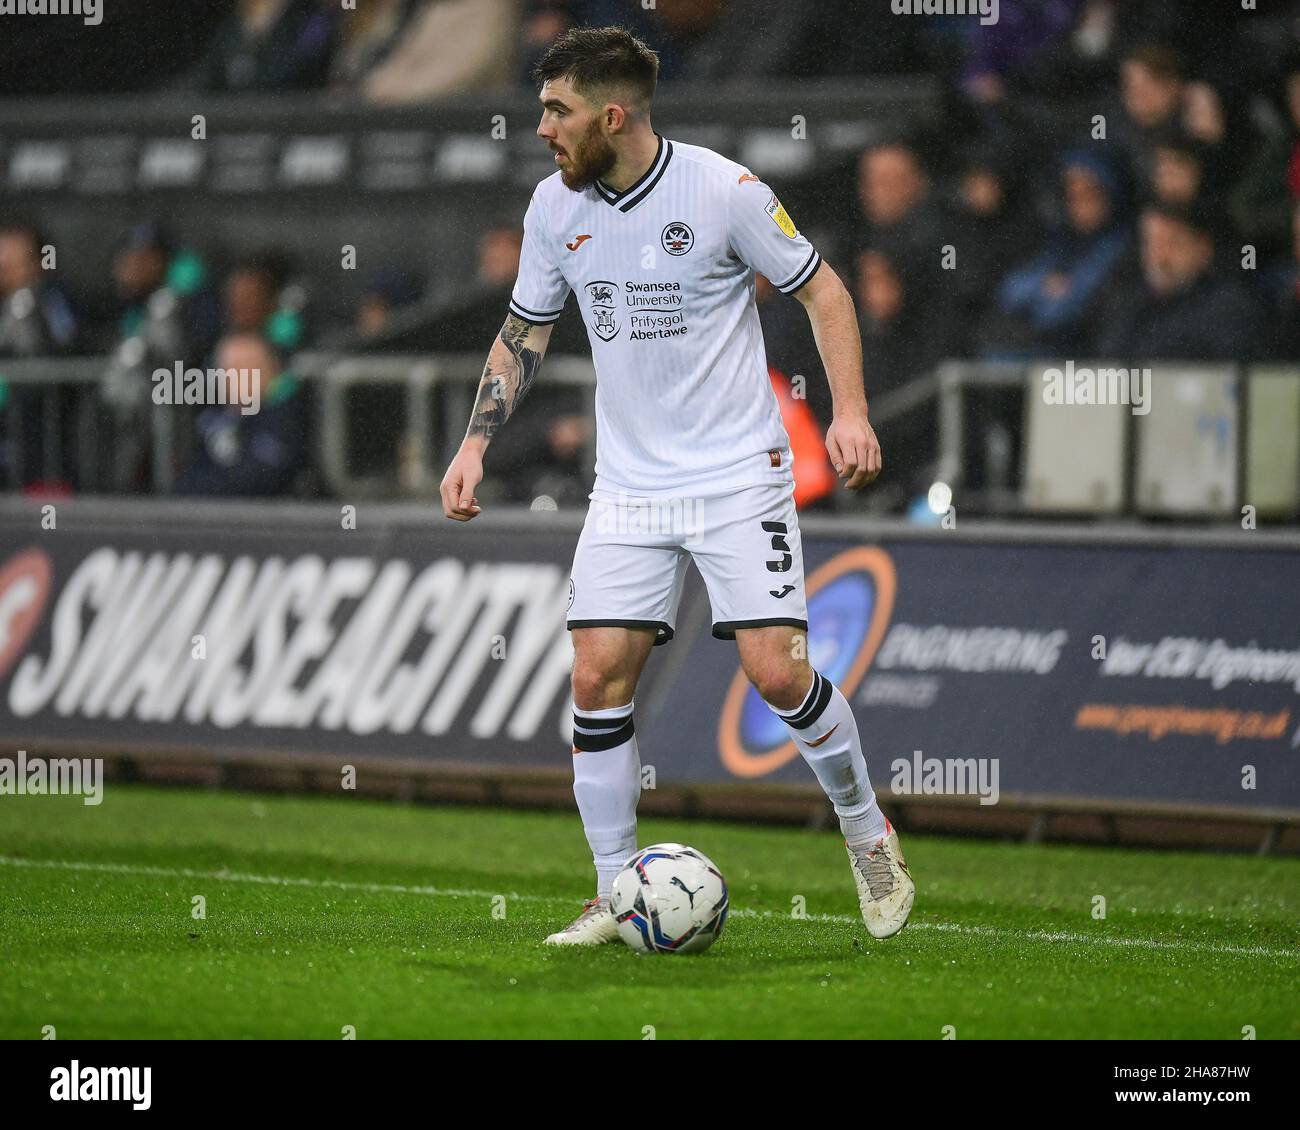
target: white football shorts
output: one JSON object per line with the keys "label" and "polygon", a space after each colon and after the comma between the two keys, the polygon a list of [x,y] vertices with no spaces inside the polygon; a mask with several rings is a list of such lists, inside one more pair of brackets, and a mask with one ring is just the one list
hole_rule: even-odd
{"label": "white football shorts", "polygon": [[701,498],[660,498],[596,491],[577,545],[570,580],[567,628],[614,626],[657,629],[656,646],[672,638],[688,562],[693,560],[705,583],[712,609],[713,637],[734,640],[736,628],[785,624],[807,629],[802,549],[792,484],[783,482],[740,487],[730,494]]}

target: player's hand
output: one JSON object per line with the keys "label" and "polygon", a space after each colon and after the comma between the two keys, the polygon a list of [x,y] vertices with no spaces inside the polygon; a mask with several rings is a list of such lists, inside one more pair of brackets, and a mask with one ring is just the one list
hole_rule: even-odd
{"label": "player's hand", "polygon": [[835,416],[827,432],[826,447],[836,471],[845,482],[847,489],[856,490],[873,481],[879,474],[883,467],[880,445],[864,409]]}
{"label": "player's hand", "polygon": [[482,481],[483,471],[481,454],[471,448],[462,447],[448,468],[440,487],[445,516],[458,521],[469,521],[481,512],[481,508],[475,499],[473,492]]}

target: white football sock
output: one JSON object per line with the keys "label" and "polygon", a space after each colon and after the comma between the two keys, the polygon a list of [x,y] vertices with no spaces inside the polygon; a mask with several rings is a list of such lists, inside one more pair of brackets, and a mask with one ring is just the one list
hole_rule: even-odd
{"label": "white football sock", "polygon": [[597,873],[597,895],[604,898],[611,893],[614,879],[636,849],[636,811],[641,789],[640,760],[632,720],[634,701],[625,705],[601,710],[584,711],[574,708],[574,791]]}
{"label": "white football sock", "polygon": [[803,702],[795,710],[785,711],[768,704],[787,724],[803,757],[813,770],[837,814],[844,837],[850,845],[872,843],[886,833],[886,822],[871,785],[854,715],[842,692],[815,670],[813,683]]}

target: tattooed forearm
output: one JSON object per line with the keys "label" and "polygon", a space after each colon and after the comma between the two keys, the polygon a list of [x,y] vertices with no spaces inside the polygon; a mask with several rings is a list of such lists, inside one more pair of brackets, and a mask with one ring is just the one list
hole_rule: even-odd
{"label": "tattooed forearm", "polygon": [[479,387],[475,406],[466,435],[490,440],[520,404],[535,380],[553,328],[549,325],[536,326],[512,314],[507,318],[490,352]]}

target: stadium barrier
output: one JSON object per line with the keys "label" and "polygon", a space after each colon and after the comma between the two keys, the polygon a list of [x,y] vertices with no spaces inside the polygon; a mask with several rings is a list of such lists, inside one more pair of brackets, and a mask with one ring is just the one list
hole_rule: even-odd
{"label": "stadium barrier", "polygon": [[[570,639],[563,626],[572,553],[584,514],[494,508],[467,526],[444,521],[439,506],[78,500],[47,506],[12,498],[0,501],[0,744],[33,756],[105,756],[120,776],[211,781],[237,786],[339,789],[342,766],[357,766],[363,790],[408,797],[569,805]],[[1299,652],[1295,645],[1300,535],[1235,528],[1226,532],[960,524],[958,529],[923,529],[896,522],[807,515],[801,523],[808,584],[811,662],[842,689],[858,715],[875,787],[901,825],[1042,838],[1099,838],[1300,851]],[[654,651],[637,696],[647,811],[823,822],[829,811],[785,730],[747,684],[732,645],[712,638],[708,596],[691,570],[672,642]]]}
{"label": "stadium barrier", "polygon": [[[1139,369],[1097,361],[978,362],[949,360],[937,367],[932,385],[917,385],[908,409],[937,410],[938,440],[937,479],[949,485],[971,510],[997,514],[1098,515],[1233,520],[1249,507],[1251,517],[1292,521],[1300,514],[1300,366],[1271,364],[1152,363]],[[1011,457],[1011,441],[995,407],[985,411],[986,438],[1001,439],[980,449],[971,404],[989,393],[1003,396],[1002,415],[1012,412],[1023,440],[1018,467]],[[974,468],[982,481],[971,483]]]}
{"label": "stadium barrier", "polygon": [[[1234,518],[1248,505],[1256,518],[1290,520],[1300,514],[1300,367],[1280,365],[1155,364],[1148,369],[1146,410],[1119,402],[1074,406],[1068,413],[1042,395],[1044,379],[1070,363],[949,361],[898,389],[872,399],[872,421],[882,430],[902,415],[932,413],[938,438],[935,479],[948,485],[972,513]],[[350,498],[422,496],[434,489],[465,431],[486,352],[406,355],[305,351],[293,357],[293,370],[315,387],[312,457],[332,495]],[[61,449],[59,398],[96,385],[112,364],[109,358],[39,358],[0,361],[0,379],[44,390],[44,461],[57,468]],[[363,389],[398,388],[403,409],[392,425],[388,464],[380,473],[357,470],[350,462],[350,396]],[[166,493],[189,441],[189,419],[180,408],[148,413],[154,490]],[[1017,428],[1023,435],[1019,466],[1013,466],[1005,423],[983,421],[992,432],[1002,428],[1002,459],[982,450],[969,402],[990,390],[1010,396]],[[584,389],[584,411],[593,416],[596,375],[589,356],[548,356],[540,385]],[[83,417],[76,432],[79,466],[92,466],[106,435]],[[22,444],[16,412],[8,412],[8,438],[15,452]],[[1129,374],[1099,363],[1080,366],[1080,372]],[[587,441],[586,464],[595,464],[595,433]],[[983,483],[971,483],[971,466],[979,465]],[[147,367],[137,377],[149,381]]]}

